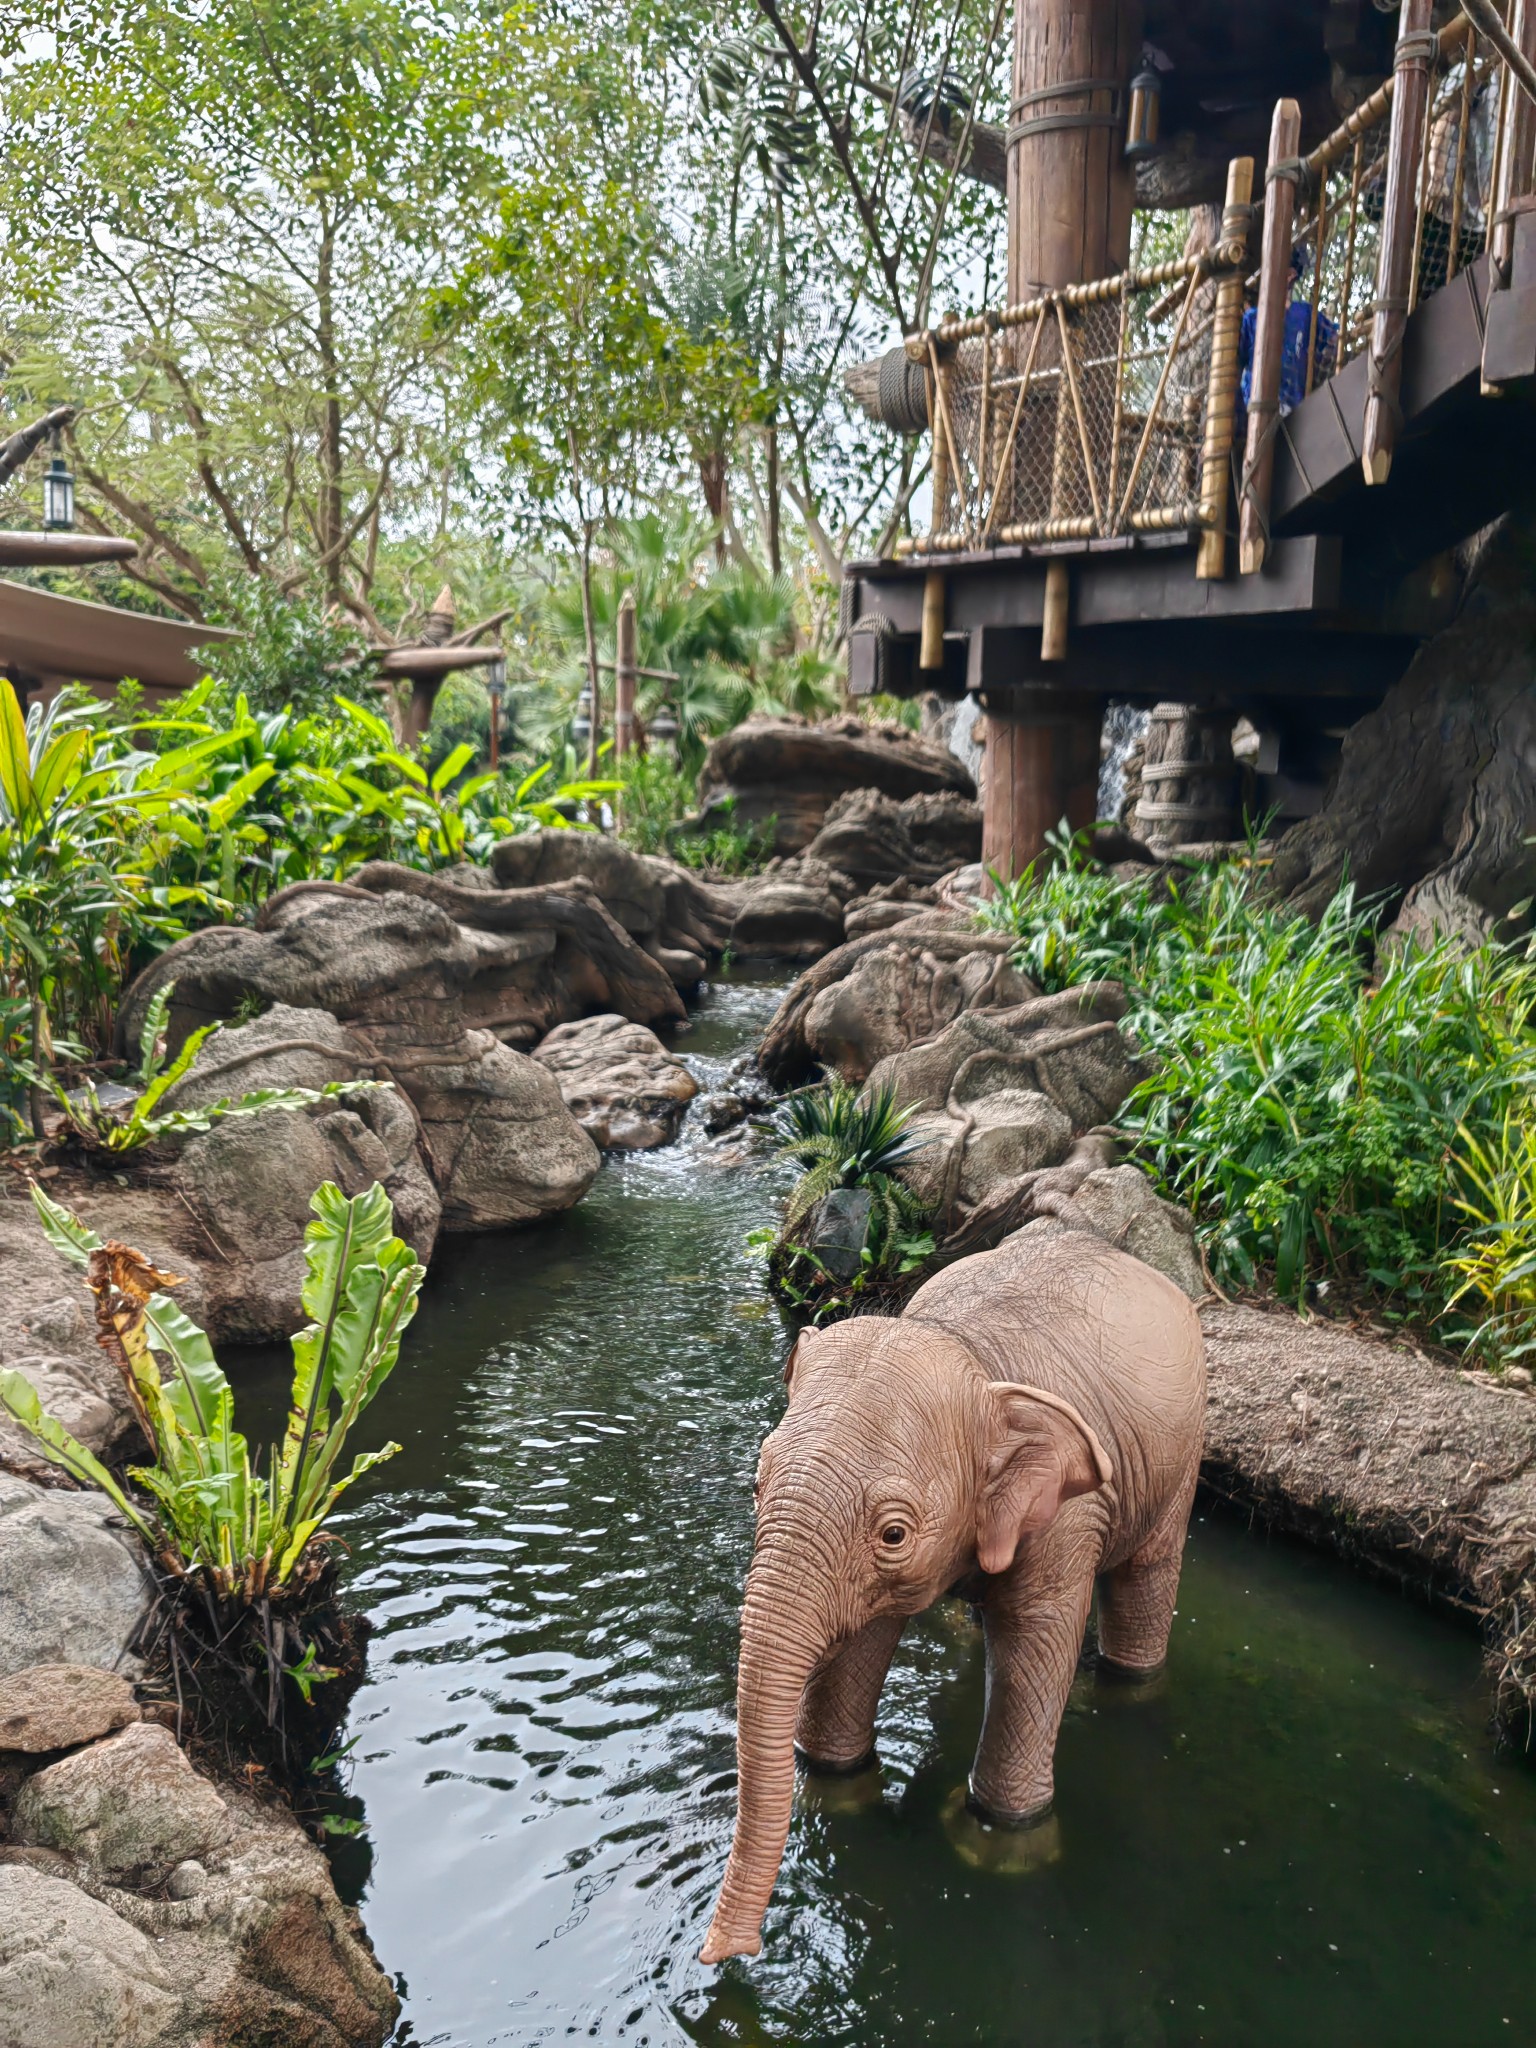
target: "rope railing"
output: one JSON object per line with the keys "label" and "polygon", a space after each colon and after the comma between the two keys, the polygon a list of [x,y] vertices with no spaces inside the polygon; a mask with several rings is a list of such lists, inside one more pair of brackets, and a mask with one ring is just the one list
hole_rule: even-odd
{"label": "rope railing", "polygon": [[907,359],[925,373],[932,444],[931,529],[898,545],[898,553],[941,556],[998,546],[1053,547],[1183,530],[1203,534],[1200,574],[1222,574],[1232,443],[1242,461],[1239,497],[1243,568],[1259,568],[1268,549],[1268,484],[1282,415],[1361,353],[1371,355],[1365,460],[1368,481],[1386,476],[1396,427],[1403,332],[1416,306],[1487,252],[1495,286],[1508,282],[1515,218],[1533,188],[1536,110],[1525,73],[1536,79],[1536,0],[1477,0],[1478,9],[1499,8],[1497,40],[1462,13],[1434,31],[1429,0],[1403,0],[1394,74],[1309,153],[1299,153],[1299,114],[1277,115],[1264,187],[1269,230],[1259,271],[1251,272],[1251,208],[1230,193],[1218,241],[1202,252],[1048,292],[1015,306],[947,317],[905,341]]}

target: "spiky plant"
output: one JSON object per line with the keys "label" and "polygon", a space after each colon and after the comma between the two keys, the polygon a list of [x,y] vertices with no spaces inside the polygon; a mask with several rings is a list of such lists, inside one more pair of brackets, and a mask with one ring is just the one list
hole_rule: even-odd
{"label": "spiky plant", "polygon": [[893,1247],[902,1234],[926,1215],[928,1206],[894,1174],[894,1168],[924,1143],[907,1130],[915,1109],[897,1105],[894,1088],[887,1084],[864,1094],[836,1076],[823,1085],[796,1093],[781,1104],[771,1125],[780,1138],[779,1154],[795,1159],[807,1169],[789,1197],[780,1242],[788,1241],[820,1201],[837,1188],[865,1188],[873,1196],[868,1242],[875,1248]]}

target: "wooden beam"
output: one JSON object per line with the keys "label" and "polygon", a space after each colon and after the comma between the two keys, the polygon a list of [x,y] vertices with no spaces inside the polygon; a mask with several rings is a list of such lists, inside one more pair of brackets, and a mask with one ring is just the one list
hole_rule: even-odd
{"label": "wooden beam", "polygon": [[[1200,496],[1203,515],[1210,521],[1199,542],[1195,573],[1198,580],[1220,580],[1225,572],[1229,481],[1239,379],[1239,344],[1244,305],[1244,284],[1241,272],[1224,273],[1218,285],[1212,335]],[[1254,168],[1253,158],[1235,158],[1229,169],[1222,233],[1223,242],[1246,239],[1250,226]]]}
{"label": "wooden beam", "polygon": [[624,758],[633,748],[634,711],[637,676],[637,616],[633,590],[626,590],[623,595],[616,621],[615,699],[615,730],[614,753],[616,761]]}
{"label": "wooden beam", "polygon": [[1398,425],[1403,343],[1407,323],[1418,232],[1417,198],[1432,69],[1438,55],[1438,42],[1431,28],[1432,0],[1402,0],[1395,60],[1396,85],[1392,105],[1376,285],[1376,305],[1368,354],[1368,388],[1361,461],[1366,484],[1380,487],[1390,475]]}
{"label": "wooden beam", "polygon": [[1239,510],[1239,567],[1248,576],[1262,569],[1269,542],[1269,516],[1280,402],[1285,330],[1292,293],[1292,241],[1300,166],[1301,113],[1297,101],[1283,98],[1275,108],[1269,144],[1259,298],[1256,317],[1246,444]]}

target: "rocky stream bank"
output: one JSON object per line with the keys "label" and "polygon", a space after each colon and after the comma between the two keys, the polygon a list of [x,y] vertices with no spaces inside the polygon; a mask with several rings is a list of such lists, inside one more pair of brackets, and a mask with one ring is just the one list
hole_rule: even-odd
{"label": "rocky stream bank", "polygon": [[[184,1276],[181,1305],[220,1342],[282,1338],[296,1327],[308,1198],[328,1178],[352,1194],[378,1180],[424,1262],[442,1234],[517,1228],[568,1209],[589,1191],[604,1153],[665,1147],[690,1114],[725,1147],[774,1095],[823,1071],[891,1090],[925,1142],[907,1171],[938,1215],[942,1257],[986,1249],[1016,1232],[1090,1231],[1156,1266],[1200,1303],[1211,1373],[1205,1481],[1218,1494],[1464,1615],[1484,1632],[1504,1726],[1524,1743],[1536,1689],[1536,1402],[1383,1334],[1215,1296],[1187,1217],[1118,1152],[1113,1121],[1138,1072],[1118,986],[1099,982],[1044,996],[1010,961],[1008,940],[973,929],[963,868],[975,855],[976,809],[947,768],[923,784],[924,752],[892,742],[888,786],[801,791],[788,850],[759,882],[718,884],[586,833],[532,833],[499,849],[489,868],[429,877],[380,864],[339,885],[302,885],[271,900],[255,928],[206,931],[172,949],[127,993],[119,1032],[135,1044],[152,994],[171,980],[170,1044],[219,1023],[172,1098],[190,1108],[256,1087],[358,1086],[305,1110],[232,1119],[106,1171],[67,1151],[44,1167],[48,1187],[96,1229]],[[302,2048],[382,2042],[394,2021],[396,1997],[298,1820],[236,1780],[211,1781],[179,1749],[144,1668],[153,1588],[136,1540],[101,1498],[71,1488],[18,1428],[0,1423],[0,2048],[140,2048],[282,2037]],[[90,1325],[77,1279],[41,1238],[20,1168],[0,1173],[0,1355],[84,1444],[112,1462],[133,1454],[131,1409]],[[670,1034],[726,950],[811,962],[785,995],[755,1057],[703,1099]],[[799,753],[780,750],[786,789]]]}

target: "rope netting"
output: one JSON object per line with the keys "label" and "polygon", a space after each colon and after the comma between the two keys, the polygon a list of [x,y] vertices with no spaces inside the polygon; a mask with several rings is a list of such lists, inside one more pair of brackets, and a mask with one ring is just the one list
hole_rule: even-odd
{"label": "rope netting", "polygon": [[[1377,277],[1386,196],[1391,113],[1390,94],[1383,92],[1359,115],[1369,124],[1325,143],[1310,161],[1316,172],[1294,238],[1306,262],[1296,295],[1311,307],[1313,318],[1304,389],[1309,392],[1368,347],[1377,299]],[[1461,45],[1441,51],[1432,67],[1429,107],[1416,173],[1417,236],[1408,311],[1452,279],[1485,250],[1500,139],[1505,72],[1490,48],[1480,49],[1470,29]]]}
{"label": "rope netting", "polygon": [[937,376],[933,533],[922,546],[943,548],[1088,539],[1201,524],[1201,476],[1218,286],[1206,263],[1166,265],[1147,282],[1130,275],[1078,293],[1062,293],[990,320],[963,323],[974,331],[932,353]]}

